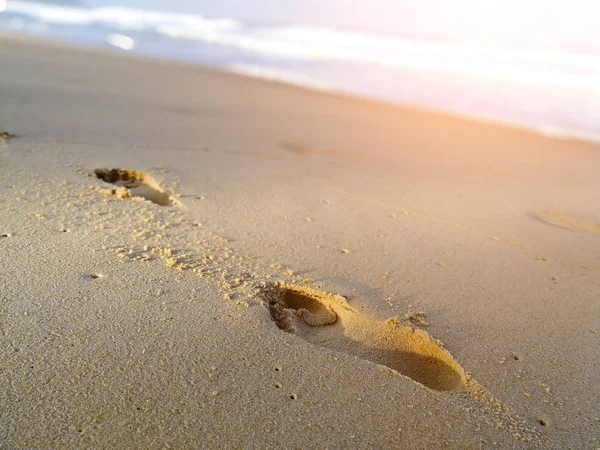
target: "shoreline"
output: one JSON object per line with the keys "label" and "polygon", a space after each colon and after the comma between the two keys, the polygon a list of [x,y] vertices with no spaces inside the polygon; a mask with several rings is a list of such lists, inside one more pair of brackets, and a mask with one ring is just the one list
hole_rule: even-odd
{"label": "shoreline", "polygon": [[438,118],[444,120],[455,120],[459,123],[472,122],[484,126],[497,127],[505,130],[571,143],[579,143],[600,146],[600,136],[594,136],[567,131],[547,132],[540,128],[522,125],[515,121],[499,119],[493,119],[435,108],[409,104],[381,98],[373,97],[331,88],[320,88],[266,76],[253,75],[231,68],[213,66],[196,63],[182,59],[152,56],[109,48],[104,48],[51,38],[43,39],[24,34],[15,34],[0,30],[0,39],[19,40],[35,45],[49,46],[66,49],[70,48],[85,52],[97,53],[101,55],[111,55],[120,58],[130,59],[155,63],[159,65],[165,64],[198,70],[215,75],[241,77],[285,88],[297,89],[304,92],[321,94],[342,100],[367,104],[384,108],[395,108],[398,112],[410,114],[414,113]]}

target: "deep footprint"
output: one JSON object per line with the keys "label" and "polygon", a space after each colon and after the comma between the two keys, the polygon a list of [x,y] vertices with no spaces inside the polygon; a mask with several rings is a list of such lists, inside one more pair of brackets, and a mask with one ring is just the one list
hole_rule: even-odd
{"label": "deep footprint", "polygon": [[151,175],[142,172],[129,170],[118,168],[99,168],[94,170],[96,177],[104,181],[115,185],[124,188],[124,192],[119,192],[115,191],[114,194],[122,198],[136,196],[146,199],[161,206],[180,205],[178,201],[166,193],[154,179]]}
{"label": "deep footprint", "polygon": [[317,291],[301,286],[279,283],[265,287],[261,295],[269,307],[270,313],[277,326],[285,331],[296,334],[307,341],[317,345],[356,356],[390,368],[432,389],[443,391],[455,389],[465,385],[467,378],[462,367],[458,364],[440,342],[432,338],[427,332],[402,325],[396,320],[392,319],[385,322],[377,322],[366,317],[351,307],[343,297]]}

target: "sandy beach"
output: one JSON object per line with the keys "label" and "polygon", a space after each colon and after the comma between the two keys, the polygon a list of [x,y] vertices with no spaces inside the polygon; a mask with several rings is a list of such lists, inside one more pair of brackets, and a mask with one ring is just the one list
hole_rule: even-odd
{"label": "sandy beach", "polygon": [[546,138],[533,132],[254,79],[186,65],[0,35],[0,149],[0,448],[264,448],[343,449],[600,448],[600,239],[600,144]]}

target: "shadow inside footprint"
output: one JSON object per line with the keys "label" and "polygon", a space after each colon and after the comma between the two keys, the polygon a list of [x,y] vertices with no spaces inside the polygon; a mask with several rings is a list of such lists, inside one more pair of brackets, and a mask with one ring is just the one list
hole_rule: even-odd
{"label": "shadow inside footprint", "polygon": [[290,289],[283,292],[280,299],[280,306],[284,309],[290,309],[295,310],[297,316],[309,325],[314,327],[319,326],[331,325],[337,321],[337,315],[331,309],[316,298]]}
{"label": "shadow inside footprint", "polygon": [[[110,169],[104,168],[100,168],[93,170],[96,177],[106,182],[126,188],[131,195],[141,197],[153,202],[161,206],[168,206],[174,204],[178,204],[178,202],[166,193],[154,179],[153,177],[148,174],[142,172],[115,168]],[[126,197],[130,195],[120,195],[120,197]]]}
{"label": "shadow inside footprint", "polygon": [[439,341],[432,338],[427,332],[402,325],[394,319],[383,322],[378,322],[366,317],[351,307],[343,297],[317,291],[301,286],[281,284],[267,286],[262,293],[262,297],[268,304],[271,316],[278,326],[285,331],[294,333],[311,343],[345,353],[386,366],[432,389],[444,391],[458,388],[466,384],[466,376],[463,369],[452,357]]}

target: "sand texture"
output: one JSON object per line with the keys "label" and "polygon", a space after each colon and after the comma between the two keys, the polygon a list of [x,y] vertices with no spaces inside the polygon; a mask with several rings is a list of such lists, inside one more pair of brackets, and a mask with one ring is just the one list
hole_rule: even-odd
{"label": "sand texture", "polygon": [[0,448],[297,448],[312,449],[385,448],[418,449],[525,448],[596,449],[600,447],[600,175],[600,145],[545,138],[525,131],[281,85],[180,64],[147,60],[2,36],[0,92]]}

